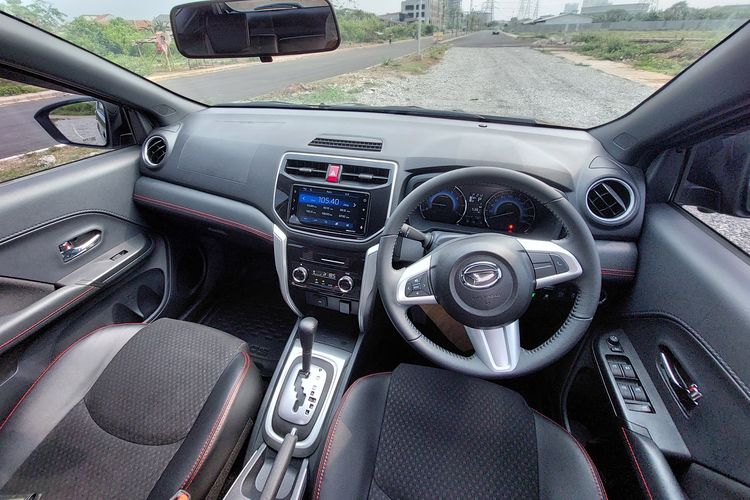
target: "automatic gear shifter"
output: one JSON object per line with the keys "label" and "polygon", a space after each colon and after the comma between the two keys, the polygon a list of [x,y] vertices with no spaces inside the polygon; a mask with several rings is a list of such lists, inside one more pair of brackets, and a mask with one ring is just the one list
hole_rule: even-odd
{"label": "automatic gear shifter", "polygon": [[298,329],[299,338],[302,350],[302,364],[301,373],[305,378],[309,376],[311,367],[312,350],[318,326],[318,322],[315,318],[307,317],[300,321]]}
{"label": "automatic gear shifter", "polygon": [[282,387],[279,404],[279,416],[284,420],[293,424],[303,426],[308,424],[314,416],[321,397],[324,393],[328,376],[326,370],[318,359],[314,365],[312,359],[313,346],[319,322],[313,317],[306,317],[300,321],[298,328],[298,335],[300,346],[296,351],[298,353],[302,351],[296,362],[292,364],[286,372],[284,386]]}

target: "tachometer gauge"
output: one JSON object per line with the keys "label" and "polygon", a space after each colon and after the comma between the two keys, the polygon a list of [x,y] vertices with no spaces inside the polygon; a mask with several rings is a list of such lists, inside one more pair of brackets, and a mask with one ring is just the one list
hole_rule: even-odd
{"label": "tachometer gauge", "polygon": [[457,186],[450,189],[441,191],[432,195],[420,205],[420,212],[424,218],[431,221],[452,224],[457,224],[465,214],[466,208],[466,200],[462,191]]}
{"label": "tachometer gauge", "polygon": [[526,194],[511,190],[503,190],[492,195],[486,203],[484,213],[485,222],[489,228],[499,231],[511,233],[528,233],[533,227],[535,220],[535,206],[532,200]]}

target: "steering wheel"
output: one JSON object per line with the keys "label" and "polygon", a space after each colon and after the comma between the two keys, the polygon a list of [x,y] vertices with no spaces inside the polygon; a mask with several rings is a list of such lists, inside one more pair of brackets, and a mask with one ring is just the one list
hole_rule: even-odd
{"label": "steering wheel", "polygon": [[[529,374],[554,362],[572,349],[588,329],[599,303],[601,284],[600,261],[591,232],[577,211],[559,191],[526,174],[502,168],[486,167],[467,167],[439,175],[414,189],[396,208],[386,223],[379,247],[377,265],[378,286],[386,311],[397,330],[413,348],[438,365],[458,372],[483,378],[509,378]],[[433,248],[423,258],[399,271],[392,266],[398,236],[411,230],[405,223],[412,212],[431,194],[458,184],[501,184],[502,185],[525,193],[556,216],[566,229],[566,236],[561,240],[545,241],[494,233],[459,236]],[[559,330],[540,346],[530,351],[521,347],[519,320],[530,304],[533,290],[569,281],[577,290],[575,302],[567,318]],[[407,311],[413,305],[440,304],[453,319],[464,325],[475,352],[469,357],[449,352],[424,336],[408,317]]]}

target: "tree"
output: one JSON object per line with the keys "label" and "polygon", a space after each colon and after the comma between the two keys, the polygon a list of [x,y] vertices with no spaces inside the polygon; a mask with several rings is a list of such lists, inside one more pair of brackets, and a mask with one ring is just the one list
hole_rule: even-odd
{"label": "tree", "polygon": [[34,0],[26,6],[21,0],[6,0],[0,3],[0,10],[25,21],[47,31],[53,32],[59,29],[67,17],[65,14],[44,0]]}
{"label": "tree", "polygon": [[664,20],[683,20],[691,18],[692,14],[695,9],[689,7],[686,1],[680,1],[668,8],[663,11],[663,16]]}

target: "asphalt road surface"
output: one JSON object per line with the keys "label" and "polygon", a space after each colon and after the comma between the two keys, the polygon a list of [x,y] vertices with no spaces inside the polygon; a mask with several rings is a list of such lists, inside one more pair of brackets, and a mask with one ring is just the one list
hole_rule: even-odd
{"label": "asphalt road surface", "polygon": [[[197,100],[211,104],[233,102],[251,98],[283,90],[291,85],[316,81],[363,69],[380,64],[389,58],[397,58],[417,52],[417,40],[359,48],[346,49],[301,58],[286,60],[281,59],[269,64],[254,64],[239,68],[198,75],[188,75],[160,81],[159,84],[169,89]],[[0,159],[52,146],[57,143],[36,123],[33,117],[37,109],[65,98],[54,98],[4,105],[0,105]],[[425,37],[422,42],[424,48],[434,44],[433,39]]]}
{"label": "asphalt road surface", "polygon": [[[402,57],[416,52],[418,45],[417,40],[360,48],[344,49],[332,52],[313,55],[297,59],[284,60],[280,59],[270,64],[255,64],[235,69],[159,81],[161,85],[175,92],[209,104],[215,104],[241,101],[283,90],[291,85],[312,82],[360,70],[383,63],[386,59]],[[434,44],[433,38],[423,38],[422,43],[424,48]]]}

